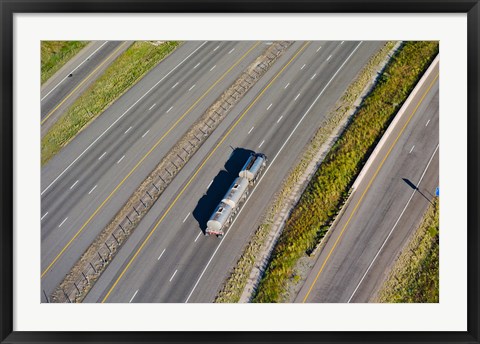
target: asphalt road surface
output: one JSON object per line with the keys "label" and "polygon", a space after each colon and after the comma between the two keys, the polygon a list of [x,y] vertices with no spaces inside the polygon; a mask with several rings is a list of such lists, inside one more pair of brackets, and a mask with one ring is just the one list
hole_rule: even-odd
{"label": "asphalt road surface", "polygon": [[88,246],[123,205],[131,194],[176,142],[226,88],[234,81],[241,71],[257,57],[267,46],[259,42],[186,42],[149,73],[136,85],[111,106],[47,164],[42,170],[41,213],[42,233],[42,295],[51,293]]}
{"label": "asphalt road surface", "polygon": [[112,41],[93,41],[83,49],[70,60],[56,73],[41,86],[41,133],[42,137],[47,133],[50,128],[64,113],[73,103],[105,70],[114,60],[130,46],[132,42]]}
{"label": "asphalt road surface", "polygon": [[[305,145],[317,129],[329,110],[372,55],[382,46],[382,42],[317,42],[296,42],[289,50],[245,96],[176,177],[142,221],[86,297],[85,302],[212,302],[225,278],[234,265],[251,235],[259,224],[260,218],[289,170],[297,160]],[[202,234],[208,218],[246,160],[251,151],[266,153],[270,161],[261,180],[223,238],[207,237]]]}
{"label": "asphalt road surface", "polygon": [[296,298],[296,302],[325,303],[369,302],[375,294],[401,250],[418,227],[428,206],[433,199],[439,180],[438,160],[439,156],[439,100],[438,65],[428,77],[426,81],[415,95],[411,95],[412,101],[376,156],[364,177],[358,185],[341,217],[332,229],[332,235],[319,255],[313,269]]}

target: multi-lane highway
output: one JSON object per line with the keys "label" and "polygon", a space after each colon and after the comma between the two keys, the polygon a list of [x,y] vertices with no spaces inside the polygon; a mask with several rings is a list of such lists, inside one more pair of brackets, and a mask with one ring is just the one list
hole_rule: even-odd
{"label": "multi-lane highway", "polygon": [[[211,302],[257,226],[263,213],[305,145],[324,119],[330,109],[371,56],[382,46],[383,42],[296,42],[288,51],[244,97],[175,178],[118,253],[87,296],[84,302]],[[226,191],[230,183],[247,158],[250,151],[266,153],[270,161],[262,178],[227,233],[222,239],[204,236],[202,231],[217,202]],[[156,100],[141,101],[147,110]],[[76,178],[72,177],[69,182],[73,184]]]}
{"label": "multi-lane highway", "polygon": [[416,93],[411,95],[411,101],[380,149],[352,195],[343,214],[332,229],[332,235],[317,258],[315,265],[296,298],[295,302],[369,302],[375,294],[402,248],[418,227],[424,213],[432,199],[439,181],[439,99],[438,65],[435,66]]}
{"label": "multi-lane highway", "polygon": [[42,169],[41,180],[42,301],[50,294],[89,245],[121,207],[132,193],[159,161],[205,110],[267,46],[264,42],[186,42],[150,72],[136,85],[119,99],[83,131]]}
{"label": "multi-lane highway", "polygon": [[41,92],[41,135],[44,136],[48,130],[61,116],[64,112],[105,70],[116,58],[130,46],[132,42],[110,41],[94,41],[89,44],[64,65],[60,70],[42,85]]}

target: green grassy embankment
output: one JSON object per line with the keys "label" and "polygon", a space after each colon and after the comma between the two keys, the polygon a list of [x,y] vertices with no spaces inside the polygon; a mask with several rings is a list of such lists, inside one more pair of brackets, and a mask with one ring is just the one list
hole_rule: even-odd
{"label": "green grassy embankment", "polygon": [[409,243],[404,249],[393,267],[389,275],[377,294],[374,302],[391,303],[439,303],[439,202],[437,197],[431,206],[430,205],[424,216],[420,226]]}
{"label": "green grassy embankment", "polygon": [[64,65],[76,54],[90,42],[88,41],[41,41],[41,82],[42,84],[47,80]]}
{"label": "green grassy embankment", "polygon": [[174,50],[179,44],[179,42],[173,41],[163,43],[159,45],[155,45],[149,42],[141,41],[133,44],[110,65],[105,71],[74,103],[66,112],[54,125],[44,137],[41,144],[41,163],[44,164],[56,154],[63,147],[71,140],[89,123],[104,111],[117,99],[136,83],[149,71]]}
{"label": "green grassy embankment", "polygon": [[299,258],[315,247],[328,230],[331,223],[348,196],[349,190],[360,170],[391,121],[418,81],[438,52],[438,42],[407,42],[390,61],[371,93],[367,96],[353,119],[326,157],[313,177],[292,213],[274,249],[271,259],[252,302],[280,302],[287,281],[292,277],[293,269]]}

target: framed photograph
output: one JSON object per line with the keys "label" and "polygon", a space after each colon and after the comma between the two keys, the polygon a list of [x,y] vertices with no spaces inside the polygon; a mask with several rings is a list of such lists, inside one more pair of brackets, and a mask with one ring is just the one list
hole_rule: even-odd
{"label": "framed photograph", "polygon": [[419,342],[479,343],[478,167],[479,145],[479,5],[477,1],[315,1],[298,3],[279,1],[180,2],[156,1],[1,1],[1,89],[2,123],[0,337],[1,343],[40,342],[292,342]]}

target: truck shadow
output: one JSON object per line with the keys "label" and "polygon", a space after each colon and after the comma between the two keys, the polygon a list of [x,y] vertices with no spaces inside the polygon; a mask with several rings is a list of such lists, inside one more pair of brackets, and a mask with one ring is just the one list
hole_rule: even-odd
{"label": "truck shadow", "polygon": [[238,174],[250,156],[254,152],[243,148],[235,148],[224,166],[224,170],[220,171],[213,180],[205,194],[201,197],[192,213],[193,216],[198,223],[200,228],[204,234],[207,227],[207,223],[211,215],[226,193],[233,182],[238,176]]}

